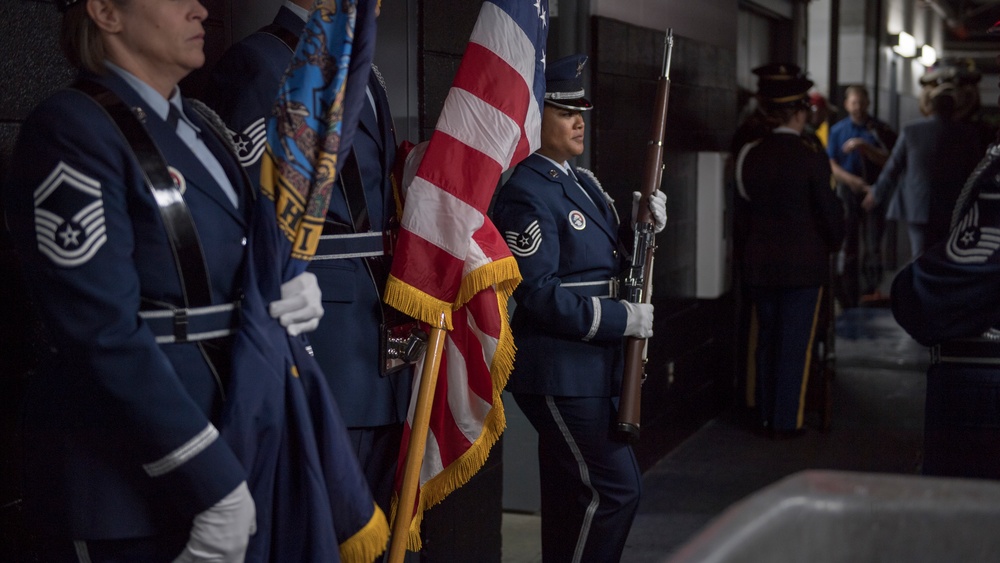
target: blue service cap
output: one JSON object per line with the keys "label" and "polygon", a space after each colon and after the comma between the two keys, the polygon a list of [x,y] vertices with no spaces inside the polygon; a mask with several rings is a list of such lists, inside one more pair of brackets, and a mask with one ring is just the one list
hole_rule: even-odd
{"label": "blue service cap", "polygon": [[81,2],[83,0],[53,0],[60,12],[65,12],[72,6],[76,4]]}
{"label": "blue service cap", "polygon": [[558,107],[578,111],[585,111],[593,109],[592,104],[584,97],[585,93],[583,82],[583,70],[588,59],[586,55],[577,54],[562,58],[547,65],[545,74],[546,82],[545,103]]}

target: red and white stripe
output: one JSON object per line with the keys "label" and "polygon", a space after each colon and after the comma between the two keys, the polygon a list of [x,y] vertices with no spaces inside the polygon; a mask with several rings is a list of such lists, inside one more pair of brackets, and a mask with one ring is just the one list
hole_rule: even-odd
{"label": "red and white stripe", "polygon": [[[419,525],[424,508],[431,507],[476,473],[505,425],[500,394],[506,382],[514,353],[506,316],[506,303],[513,285],[510,279],[483,279],[480,270],[502,260],[514,261],[507,245],[485,214],[502,172],[532,153],[540,144],[540,106],[533,94],[537,62],[535,42],[501,9],[487,0],[482,9],[441,114],[415,178],[407,190],[397,250],[393,260],[389,294],[395,289],[421,296],[424,302],[440,302],[450,317],[421,472],[420,489],[409,542],[411,550],[419,546]],[[417,393],[413,393],[399,465],[403,468]],[[389,303],[424,321],[437,324],[427,310],[407,310],[390,297]],[[419,365],[413,387],[419,388]],[[457,302],[461,295],[471,296],[465,303]],[[466,285],[477,278],[479,287]],[[403,477],[397,474],[397,489]]]}

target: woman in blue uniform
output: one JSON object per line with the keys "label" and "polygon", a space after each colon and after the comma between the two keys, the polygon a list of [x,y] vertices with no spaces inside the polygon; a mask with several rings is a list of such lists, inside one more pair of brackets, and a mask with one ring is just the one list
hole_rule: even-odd
{"label": "woman in blue uniform", "polygon": [[[648,337],[652,336],[653,306],[617,300],[616,279],[628,262],[619,250],[620,232],[631,232],[630,225],[621,226],[612,201],[590,171],[570,166],[569,161],[583,152],[584,122],[582,112],[593,108],[584,97],[582,73],[587,57],[578,54],[550,63],[546,71],[546,90],[541,129],[541,148],[519,164],[498,195],[493,218],[517,260],[523,281],[513,295],[516,305],[511,326],[519,353],[507,388],[539,434],[543,561],[618,561],[638,505],[642,476],[630,445],[612,439],[623,367],[622,336]],[[665,196],[660,192],[650,200],[658,232],[666,225]]]}
{"label": "woman in blue uniform", "polygon": [[793,77],[787,80],[762,83],[758,94],[765,114],[772,124],[770,132],[762,138],[746,144],[740,151],[736,162],[737,204],[737,239],[743,241],[741,262],[743,279],[748,288],[758,323],[758,339],[756,349],[756,402],[762,425],[775,437],[795,435],[802,427],[809,360],[820,310],[822,286],[828,281],[829,254],[838,248],[844,236],[844,223],[841,205],[830,187],[830,165],[821,148],[801,135],[809,114],[808,91],[814,83],[806,78]]}
{"label": "woman in blue uniform", "polygon": [[[15,165],[4,191],[6,218],[25,265],[52,351],[29,383],[24,403],[24,505],[29,524],[41,539],[43,561],[242,561],[255,524],[255,506],[247,487],[248,472],[217,430],[229,373],[231,337],[238,327],[241,274],[246,260],[248,225],[255,196],[236,159],[207,116],[180,95],[178,81],[203,64],[205,7],[197,0],[57,0],[64,13],[61,42],[66,57],[80,70],[77,82],[40,103],[24,123],[12,157]],[[273,304],[291,333],[314,328],[320,313],[318,293],[307,300],[315,283],[305,275]]]}

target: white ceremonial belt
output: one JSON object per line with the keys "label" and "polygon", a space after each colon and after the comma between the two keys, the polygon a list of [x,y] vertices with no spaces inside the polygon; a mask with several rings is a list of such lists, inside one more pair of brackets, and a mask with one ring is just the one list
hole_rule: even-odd
{"label": "white ceremonial belt", "polygon": [[312,261],[319,261],[343,259],[376,257],[385,255],[385,243],[384,239],[385,233],[381,231],[326,235],[321,236],[317,249]]}
{"label": "white ceremonial belt", "polygon": [[160,344],[193,342],[225,337],[236,333],[241,325],[240,302],[234,302],[203,307],[139,311],[139,315],[154,333],[156,342]]}

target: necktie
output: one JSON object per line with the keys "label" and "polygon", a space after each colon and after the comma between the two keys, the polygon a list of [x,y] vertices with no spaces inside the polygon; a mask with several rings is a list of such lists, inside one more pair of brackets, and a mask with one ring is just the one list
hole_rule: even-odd
{"label": "necktie", "polygon": [[167,116],[166,117],[166,122],[172,130],[176,131],[180,117],[179,111],[175,105],[171,103],[167,106],[169,107]]}

